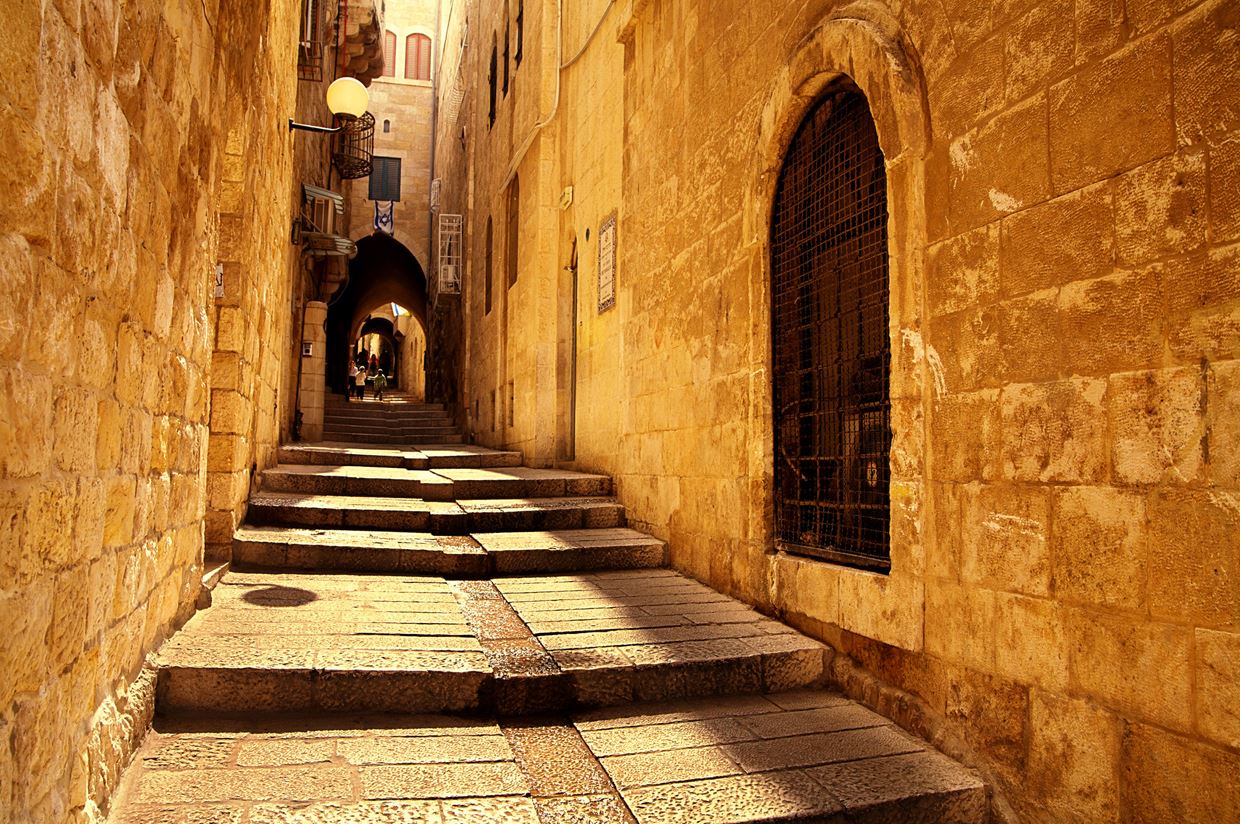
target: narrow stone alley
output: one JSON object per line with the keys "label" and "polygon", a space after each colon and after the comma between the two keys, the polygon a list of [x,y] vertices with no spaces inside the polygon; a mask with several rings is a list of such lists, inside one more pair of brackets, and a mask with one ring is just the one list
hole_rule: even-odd
{"label": "narrow stone alley", "polygon": [[[209,604],[164,645],[158,656],[157,718],[123,785],[114,822],[545,822],[866,821],[984,822],[988,799],[981,779],[870,710],[822,687],[832,654],[823,644],[667,568],[663,542],[628,528],[606,476],[522,467],[516,453],[461,445],[439,408],[397,400],[392,403],[337,403],[328,415],[336,438],[348,433],[366,441],[286,446],[251,498],[248,523],[236,533],[232,565],[215,574]],[[415,428],[438,444],[378,445]]]}

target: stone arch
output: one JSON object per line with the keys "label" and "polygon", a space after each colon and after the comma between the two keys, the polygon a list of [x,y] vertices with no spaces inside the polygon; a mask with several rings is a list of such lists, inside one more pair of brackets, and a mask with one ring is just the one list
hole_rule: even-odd
{"label": "stone arch", "polygon": [[394,302],[407,309],[424,331],[427,327],[427,281],[421,264],[408,248],[394,238],[384,233],[376,233],[357,241],[358,254],[349,264],[349,276],[329,301],[327,321],[327,383],[337,394],[346,392],[349,349],[367,316],[380,306]]}
{"label": "stone arch", "polygon": [[[829,574],[856,577],[846,590],[860,602],[856,614],[899,613],[903,619],[887,622],[898,631],[871,626],[844,626],[905,648],[921,647],[920,573],[924,527],[928,518],[922,503],[926,368],[920,328],[924,298],[923,277],[926,236],[924,170],[930,144],[928,105],[919,57],[890,12],[873,0],[862,0],[837,9],[803,38],[774,79],[759,124],[752,170],[746,184],[743,238],[757,257],[753,287],[755,320],[752,347],[755,371],[762,370],[768,379],[757,383],[754,455],[760,452],[765,480],[763,532],[767,548],[774,546],[773,472],[774,462],[771,366],[771,226],[775,196],[786,153],[805,116],[832,85],[846,78],[866,96],[886,163],[890,281],[891,386],[893,437],[891,451],[891,574],[887,580],[842,568]],[[779,601],[781,572],[776,568],[774,597]],[[780,604],[791,612],[805,611],[801,605]],[[839,615],[852,607],[841,602]]]}

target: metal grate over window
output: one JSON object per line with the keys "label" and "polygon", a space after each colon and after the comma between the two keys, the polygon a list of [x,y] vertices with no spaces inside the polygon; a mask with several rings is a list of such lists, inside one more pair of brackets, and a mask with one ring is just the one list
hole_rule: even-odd
{"label": "metal grate over window", "polygon": [[323,48],[322,25],[319,0],[303,0],[298,47],[298,80],[321,81],[323,76]]}
{"label": "metal grate over window", "polygon": [[777,187],[772,228],[772,305],[775,463],[775,528],[779,549],[876,570],[889,570],[889,367],[887,213],[884,159],[865,97],[851,84],[825,96],[806,116],[788,152]]}

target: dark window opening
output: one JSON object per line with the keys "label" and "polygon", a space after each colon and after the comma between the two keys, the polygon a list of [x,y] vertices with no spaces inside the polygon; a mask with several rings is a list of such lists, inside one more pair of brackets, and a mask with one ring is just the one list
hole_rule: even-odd
{"label": "dark window opening", "polygon": [[489,90],[489,101],[488,118],[489,126],[493,126],[496,118],[497,84],[497,56],[496,35],[493,34],[493,41],[490,59],[488,78]]}
{"label": "dark window opening", "polygon": [[510,82],[510,24],[507,20],[505,23],[505,35],[503,51],[503,77],[502,90],[505,97],[508,93]]}
{"label": "dark window opening", "polygon": [[519,177],[515,176],[509,188],[507,215],[506,261],[507,286],[510,288],[516,283],[518,274],[519,214]]}
{"label": "dark window opening", "polygon": [[383,122],[383,133],[390,133],[391,128],[391,124],[389,119],[385,119]]}
{"label": "dark window opening", "polygon": [[493,226],[492,219],[488,217],[485,234],[485,257],[484,302],[484,314],[489,314],[492,307],[493,258]]}
{"label": "dark window opening", "polygon": [[775,460],[775,531],[779,549],[879,571],[890,568],[889,452],[891,443],[889,390],[890,348],[888,321],[889,285],[885,164],[866,98],[851,82],[828,94],[808,113],[790,147],[778,182],[772,224],[772,333]]}
{"label": "dark window opening", "polygon": [[523,52],[523,34],[524,12],[524,4],[523,0],[517,0],[516,29],[516,37],[514,57],[515,64],[519,66],[522,60]]}

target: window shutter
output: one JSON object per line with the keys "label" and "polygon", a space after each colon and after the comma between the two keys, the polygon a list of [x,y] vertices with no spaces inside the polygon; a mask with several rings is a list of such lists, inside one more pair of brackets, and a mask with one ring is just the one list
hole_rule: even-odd
{"label": "window shutter", "polygon": [[406,39],[405,68],[405,78],[416,80],[430,80],[431,74],[431,42],[429,37],[423,34],[411,34]]}
{"label": "window shutter", "polygon": [[390,31],[386,31],[384,37],[384,67],[382,76],[391,77],[395,77],[396,73],[396,35]]}
{"label": "window shutter", "polygon": [[372,160],[372,169],[369,180],[369,199],[373,201],[401,201],[401,159],[397,157],[385,157],[375,156]]}

